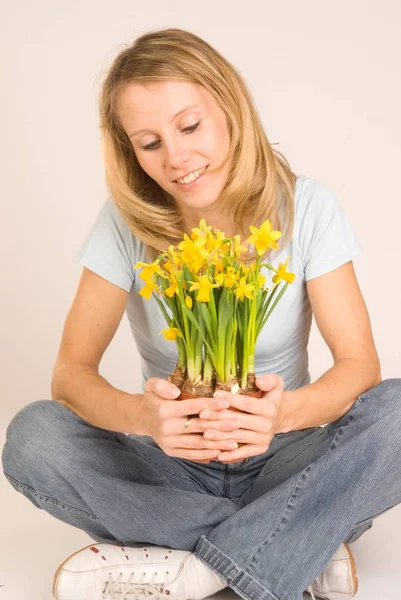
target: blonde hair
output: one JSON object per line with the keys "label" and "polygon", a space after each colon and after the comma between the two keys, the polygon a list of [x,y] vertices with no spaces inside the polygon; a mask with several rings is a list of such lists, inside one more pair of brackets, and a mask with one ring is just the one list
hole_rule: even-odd
{"label": "blonde hair", "polygon": [[[231,169],[219,198],[223,212],[229,210],[240,225],[244,216],[252,214],[252,224],[258,226],[269,218],[274,228],[284,232],[279,244],[280,248],[286,247],[292,237],[294,222],[294,193],[296,177],[284,155],[272,148],[263,129],[260,118],[249,91],[239,72],[228,61],[206,42],[191,32],[175,28],[151,31],[139,37],[128,47],[122,50],[114,60],[101,87],[99,103],[101,137],[107,188],[121,215],[133,234],[145,244],[148,261],[152,261],[171,244],[177,245],[183,236],[182,217],[173,198],[145,173],[139,163],[127,134],[120,123],[117,110],[118,92],[129,83],[147,84],[170,80],[186,81],[201,84],[212,94],[227,116],[230,133],[230,149],[220,169],[228,163]],[[246,260],[254,260],[257,255],[253,253]]]}

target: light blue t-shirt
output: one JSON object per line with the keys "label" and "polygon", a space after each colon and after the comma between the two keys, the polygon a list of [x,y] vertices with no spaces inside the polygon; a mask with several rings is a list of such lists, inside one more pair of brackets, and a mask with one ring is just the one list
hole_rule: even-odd
{"label": "light blue t-shirt", "polygon": [[[267,261],[275,267],[291,255],[288,270],[297,274],[294,283],[290,284],[263,328],[257,341],[255,353],[255,370],[257,376],[267,373],[278,373],[283,379],[287,390],[296,389],[310,383],[307,348],[312,320],[312,312],[307,292],[306,281],[327,273],[351,260],[362,251],[335,194],[323,184],[309,177],[301,175],[297,177],[295,189],[295,224],[292,240],[286,248],[272,251]],[[138,261],[147,262],[144,244],[133,235],[109,197],[103,204],[88,235],[76,256],[81,264],[107,280],[129,292],[126,309],[129,324],[140,354],[142,375],[141,390],[133,390],[133,393],[143,393],[146,380],[151,377],[167,378],[170,372],[174,370],[178,357],[175,342],[165,340],[159,331],[168,326],[153,295],[148,301],[137,293],[145,285],[134,266]],[[266,284],[270,288],[272,272],[265,267],[260,271],[267,277]]]}

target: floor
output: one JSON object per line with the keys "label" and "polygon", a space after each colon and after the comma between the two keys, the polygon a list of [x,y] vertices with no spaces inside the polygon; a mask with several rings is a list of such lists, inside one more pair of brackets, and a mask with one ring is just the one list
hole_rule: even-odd
{"label": "floor", "polygon": [[[0,563],[0,600],[52,600],[52,587],[53,575],[60,563],[79,548],[86,546],[93,541],[83,532],[55,519],[45,512],[36,508],[23,496],[14,490],[2,474],[0,477],[0,530],[1,534]],[[357,600],[397,600],[401,595],[401,506],[400,504],[375,520],[372,528],[351,545],[358,566],[359,590],[356,596]],[[219,600],[233,600],[239,596],[226,588],[213,597]],[[304,599],[310,600],[309,594],[304,593]]]}

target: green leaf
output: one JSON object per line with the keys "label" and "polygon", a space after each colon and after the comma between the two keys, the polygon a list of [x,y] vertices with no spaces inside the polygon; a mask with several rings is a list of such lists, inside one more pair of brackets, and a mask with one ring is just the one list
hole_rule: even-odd
{"label": "green leaf", "polygon": [[258,315],[256,321],[257,332],[256,336],[257,338],[263,326],[264,318],[266,314],[266,312],[273,298],[274,297],[279,286],[276,286],[271,293],[267,295]]}
{"label": "green leaf", "polygon": [[[269,317],[273,311],[279,301],[283,295],[289,284],[287,281],[284,286],[282,288],[273,305],[263,320],[260,330],[263,328]],[[274,289],[277,289],[278,285],[277,287]]]}
{"label": "green leaf", "polygon": [[162,301],[157,297],[155,293],[154,292],[154,297],[160,308],[168,324],[170,323],[172,317],[169,317],[169,316]]}
{"label": "green leaf", "polygon": [[200,305],[201,315],[204,321],[206,327],[208,331],[209,335],[212,335],[212,327],[210,314],[208,309],[206,303],[200,303]]}
{"label": "green leaf", "polygon": [[220,366],[224,369],[225,361],[226,341],[226,337],[227,327],[228,321],[231,316],[231,307],[229,302],[227,298],[227,288],[223,288],[219,304],[218,317],[218,333],[217,331],[218,339],[218,351]]}
{"label": "green leaf", "polygon": [[200,334],[203,338],[203,340],[209,351],[210,355],[215,362],[216,358],[215,360],[215,354],[213,350],[207,340],[205,335],[202,331],[202,329],[194,316],[191,311],[186,305],[183,305],[182,307],[186,314],[188,318],[196,328]]}

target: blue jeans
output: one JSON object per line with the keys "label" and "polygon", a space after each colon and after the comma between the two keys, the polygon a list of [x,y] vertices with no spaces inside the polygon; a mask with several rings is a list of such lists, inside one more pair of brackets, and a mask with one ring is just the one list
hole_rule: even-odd
{"label": "blue jeans", "polygon": [[276,435],[265,453],[231,465],[214,462],[202,464],[167,456],[150,437],[118,433],[94,427],[57,401],[41,400],[30,403],[18,412],[9,424],[2,455],[4,474],[12,485],[35,505],[61,520],[86,532],[95,541],[131,546],[154,545],[192,551],[227,581],[227,585],[243,598],[254,600],[301,600],[303,592],[322,571],[341,543],[354,541],[372,526],[373,519],[401,502],[401,378],[384,380],[358,397],[346,415],[324,427],[315,427]]}

